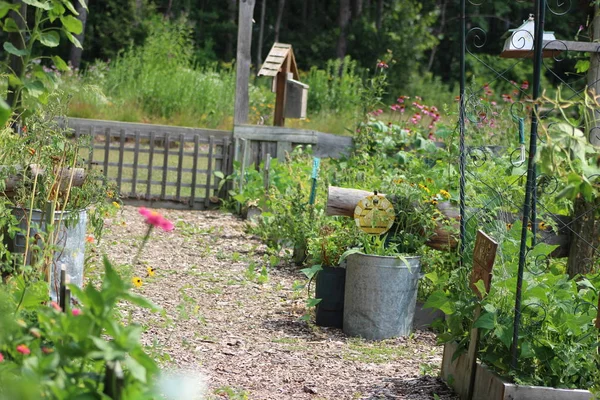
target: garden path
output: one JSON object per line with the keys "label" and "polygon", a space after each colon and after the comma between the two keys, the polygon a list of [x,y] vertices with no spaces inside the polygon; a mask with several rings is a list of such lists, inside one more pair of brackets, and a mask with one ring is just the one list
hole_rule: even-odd
{"label": "garden path", "polygon": [[[106,253],[124,277],[140,276],[144,285],[134,289],[164,309],[164,313],[153,313],[125,305],[121,310],[122,314],[145,327],[143,341],[164,368],[187,370],[198,376],[202,374],[207,377],[209,399],[355,399],[433,399],[435,394],[441,399],[456,399],[438,378],[442,347],[435,345],[434,334],[418,330],[411,338],[401,338],[375,343],[347,337],[338,329],[318,327],[299,318],[307,312],[305,306],[306,290],[293,290],[295,282],[304,280],[297,268],[285,265],[268,269],[268,280],[260,272],[267,258],[266,248],[257,238],[245,233],[245,222],[233,215],[217,211],[194,212],[190,211],[158,210],[175,223],[174,232],[153,231],[137,266],[129,265],[145,232],[144,222],[135,207],[124,206],[116,217],[107,219],[106,232],[94,256],[97,261],[102,253]],[[100,268],[92,268],[87,275],[97,278]],[[155,268],[155,276],[147,277],[147,267]]]}

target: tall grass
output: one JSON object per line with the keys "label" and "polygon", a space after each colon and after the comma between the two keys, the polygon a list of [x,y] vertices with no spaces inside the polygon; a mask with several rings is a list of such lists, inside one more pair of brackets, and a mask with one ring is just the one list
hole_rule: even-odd
{"label": "tall grass", "polygon": [[[78,117],[225,129],[231,129],[233,124],[235,85],[235,66],[228,64],[198,66],[193,59],[194,46],[191,37],[191,31],[185,20],[171,21],[158,18],[150,21],[148,38],[142,46],[132,47],[121,53],[117,59],[111,62],[98,62],[78,74],[69,74],[62,77],[62,87],[72,95],[70,116]],[[308,98],[308,120],[287,120],[285,125],[336,133],[347,133],[357,120],[361,118],[365,78],[368,71],[360,70],[354,61],[347,57],[343,60],[329,60],[323,70],[313,66],[309,71],[301,73],[300,80],[310,86]],[[250,83],[250,99],[249,124],[272,124],[275,96],[271,91],[270,78],[254,76]],[[388,89],[388,96],[393,99],[400,95],[419,95],[435,105],[438,99],[447,102],[452,97],[439,81],[431,77],[423,77],[415,75],[408,87],[399,88],[392,85]]]}

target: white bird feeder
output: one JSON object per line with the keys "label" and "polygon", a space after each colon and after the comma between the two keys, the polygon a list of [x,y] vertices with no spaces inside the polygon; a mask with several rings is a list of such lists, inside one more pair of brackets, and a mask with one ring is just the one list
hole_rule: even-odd
{"label": "white bird feeder", "polygon": [[[530,14],[529,19],[525,21],[519,28],[508,30],[509,36],[505,42],[501,57],[506,58],[524,58],[533,56],[533,52],[535,32],[535,24],[533,14]],[[543,39],[544,43],[555,41],[556,38],[553,32],[543,32]],[[543,53],[543,57],[551,57],[555,55],[557,51],[544,48]]]}

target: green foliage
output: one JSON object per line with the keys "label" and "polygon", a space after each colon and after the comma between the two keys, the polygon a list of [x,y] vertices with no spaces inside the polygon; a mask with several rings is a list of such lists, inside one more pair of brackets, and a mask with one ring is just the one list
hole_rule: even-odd
{"label": "green foliage", "polygon": [[[62,35],[66,37],[74,46],[82,47],[75,35],[82,33],[82,23],[71,14],[77,14],[70,1],[53,0],[37,1],[24,1],[34,15],[31,25],[27,23],[27,15],[22,15],[19,3],[1,2],[1,24],[4,32],[8,32],[17,38],[12,41],[4,41],[3,48],[10,56],[8,62],[2,63],[2,69],[8,78],[11,100],[14,113],[20,117],[23,113],[27,114],[47,103],[49,94],[56,88],[55,72],[44,68],[41,64],[43,58],[49,59],[56,70],[65,71],[68,67],[64,60],[56,54],[49,57],[43,57],[39,54],[42,48],[54,48],[58,46]],[[0,104],[0,123],[4,124],[8,118],[8,106],[3,100]],[[17,20],[26,23],[17,23]],[[78,0],[84,5],[83,0]]]}
{"label": "green foliage", "polygon": [[361,105],[361,94],[363,91],[363,82],[361,77],[357,70],[357,62],[348,56],[342,60],[338,59],[328,60],[324,69],[320,69],[315,66],[311,67],[309,72],[300,80],[309,85],[307,112],[311,115],[322,112],[328,112],[337,113],[347,110],[357,110]]}
{"label": "green foliage", "polygon": [[[150,396],[154,392],[151,383],[158,370],[154,361],[145,354],[140,344],[141,327],[135,324],[123,325],[115,321],[115,307],[119,301],[128,301],[138,306],[155,311],[156,306],[129,290],[129,286],[122,281],[109,262],[104,259],[105,273],[101,288],[97,289],[90,285],[83,290],[75,286],[70,287],[79,302],[78,308],[61,312],[45,305],[49,288],[43,281],[30,285],[19,285],[19,278],[12,279],[0,292],[1,304],[0,316],[2,328],[0,335],[0,351],[5,359],[0,364],[0,398],[70,398],[86,396],[97,398],[103,391],[104,374],[107,363],[120,363],[124,371],[124,400]],[[113,340],[106,341],[106,334]]]}
{"label": "green foliage", "polygon": [[[598,279],[592,277],[578,281],[568,279],[559,260],[545,258],[557,247],[539,243],[527,256],[522,293],[522,315],[519,339],[519,362],[517,371],[510,371],[513,313],[521,227],[519,222],[502,237],[500,251],[504,263],[497,263],[493,272],[493,282],[490,293],[480,302],[483,310],[478,320],[473,322],[473,311],[478,301],[468,285],[470,272],[469,266],[458,268],[446,276],[429,275],[430,279],[442,288],[430,294],[425,307],[441,309],[446,315],[446,319],[437,326],[442,331],[438,337],[441,342],[454,341],[465,349],[472,322],[483,331],[479,355],[482,361],[504,375],[509,374],[518,383],[522,384],[569,388],[588,388],[599,383],[595,370],[596,360],[589,355],[594,354],[597,344],[597,332],[593,323],[596,313]],[[540,258],[548,262],[539,262]]]}

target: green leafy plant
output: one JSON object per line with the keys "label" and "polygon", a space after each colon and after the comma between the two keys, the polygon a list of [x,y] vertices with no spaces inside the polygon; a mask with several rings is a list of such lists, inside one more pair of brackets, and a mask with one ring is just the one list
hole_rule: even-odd
{"label": "green leafy plant", "polygon": [[[70,0],[28,0],[21,3],[10,3],[3,0],[0,4],[0,17],[4,31],[10,34],[9,40],[3,43],[4,50],[10,55],[9,62],[3,65],[4,72],[8,75],[9,87],[9,104],[17,116],[24,116],[47,102],[49,94],[56,88],[56,71],[65,71],[69,69],[67,64],[59,55],[45,56],[39,56],[41,48],[55,48],[59,46],[62,33],[73,45],[81,48],[81,44],[74,35],[82,32],[82,22],[75,17],[78,13]],[[32,10],[33,18],[28,20],[28,8]],[[45,62],[50,62],[55,70],[45,67]],[[84,0],[78,0],[82,7],[87,8]],[[7,110],[4,102],[0,109]]]}
{"label": "green leafy plant", "polygon": [[[158,307],[131,291],[129,286],[117,274],[106,257],[104,261],[105,272],[102,286],[98,289],[89,284],[84,290],[72,285],[71,289],[78,302],[78,307],[61,310],[54,302],[51,308],[45,305],[48,288],[44,282],[39,281],[34,285],[26,284],[21,277],[11,280],[8,285],[2,287],[2,331],[0,335],[0,352],[2,359],[0,366],[0,395],[4,398],[29,398],[35,397],[62,398],[87,395],[94,396],[106,391],[106,365],[120,365],[123,369],[123,398],[137,398],[150,395],[153,391],[151,383],[158,370],[155,362],[146,355],[140,343],[141,326],[135,324],[123,325],[115,321],[115,307],[119,301],[128,301],[143,308],[156,311]],[[109,335],[112,339],[108,342],[104,335]]]}

